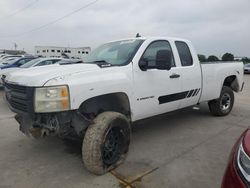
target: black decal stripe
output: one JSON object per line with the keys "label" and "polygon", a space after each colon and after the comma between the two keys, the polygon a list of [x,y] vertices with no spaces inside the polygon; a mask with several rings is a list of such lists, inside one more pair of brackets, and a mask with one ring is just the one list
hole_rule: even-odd
{"label": "black decal stripe", "polygon": [[188,91],[178,93],[162,96],[161,96],[158,98],[159,102],[159,104],[162,104],[175,101],[183,99],[192,97],[197,96],[201,89],[199,88],[200,89],[195,89]]}
{"label": "black decal stripe", "polygon": [[197,91],[199,90],[197,88],[193,93],[192,97],[194,97],[195,96]]}
{"label": "black decal stripe", "polygon": [[169,95],[161,96],[158,98],[159,102],[159,104],[162,104],[175,101],[180,100],[186,98],[187,95],[189,91],[185,91],[185,92],[178,93]]}
{"label": "black decal stripe", "polygon": [[188,95],[187,98],[191,97],[194,91],[195,90],[191,90]]}
{"label": "black decal stripe", "polygon": [[197,96],[199,94],[200,90],[199,88],[195,96]]}
{"label": "black decal stripe", "polygon": [[186,94],[186,98],[187,98],[191,91],[188,91],[187,96]]}

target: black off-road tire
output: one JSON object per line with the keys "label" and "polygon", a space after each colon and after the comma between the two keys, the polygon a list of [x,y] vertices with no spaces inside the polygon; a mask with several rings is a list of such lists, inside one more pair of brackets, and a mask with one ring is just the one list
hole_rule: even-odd
{"label": "black off-road tire", "polygon": [[224,86],[223,87],[219,99],[213,100],[209,102],[208,103],[210,111],[213,115],[218,116],[224,116],[228,115],[231,111],[233,107],[234,103],[234,95],[233,91],[230,87]]}
{"label": "black off-road tire", "polygon": [[[84,137],[82,147],[82,156],[83,162],[86,168],[91,172],[97,175],[101,175],[115,168],[122,163],[125,159],[128,152],[131,136],[131,127],[128,118],[122,114],[115,112],[103,112],[94,119],[94,123],[89,126]],[[110,155],[111,150],[113,145],[116,151],[116,157],[111,158],[114,159],[109,161],[107,159]],[[119,140],[113,142],[112,140]],[[115,136],[112,137],[113,133]],[[112,144],[113,143],[119,143],[117,144]],[[115,138],[117,139],[110,139]]]}

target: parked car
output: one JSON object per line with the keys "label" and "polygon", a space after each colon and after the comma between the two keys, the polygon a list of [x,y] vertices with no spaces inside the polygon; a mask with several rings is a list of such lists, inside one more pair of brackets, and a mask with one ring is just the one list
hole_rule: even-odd
{"label": "parked car", "polygon": [[0,60],[0,66],[6,65],[10,63],[10,62],[18,59],[22,57],[7,57],[7,58]]}
{"label": "parked car", "polygon": [[1,59],[6,56],[9,54],[7,54],[3,53],[5,54],[0,54],[0,59]]}
{"label": "parked car", "polygon": [[1,56],[1,61],[5,60],[3,59],[14,58],[20,58],[25,56],[23,55],[6,55],[2,57]]}
{"label": "parked car", "polygon": [[35,57],[32,55],[27,54],[21,55],[14,55],[4,54],[1,58],[0,56],[0,61],[4,60],[5,59],[12,58],[16,58],[29,57]]}
{"label": "parked car", "polygon": [[48,65],[52,65],[62,60],[62,58],[38,58],[35,60],[33,60],[22,66],[19,68],[26,68],[35,67]]}
{"label": "parked car", "polygon": [[250,186],[250,129],[247,129],[240,137],[234,145],[230,155],[227,167],[225,171],[224,177],[223,179],[221,188],[249,188]]}
{"label": "parked car", "polygon": [[11,60],[9,60],[7,64],[0,65],[0,70],[6,69],[10,68],[19,67],[36,58],[32,57],[22,57],[24,58],[19,58]]}
{"label": "parked car", "polygon": [[250,73],[250,63],[246,64],[244,66],[244,73]]}
{"label": "parked car", "polygon": [[[6,75],[4,82],[6,98],[12,111],[16,113],[16,118],[22,132],[33,137],[56,136],[63,138],[72,138],[82,140],[82,158],[86,168],[94,174],[103,174],[116,167],[123,162],[128,152],[131,135],[131,124],[135,121],[202,103],[207,101],[211,113],[216,116],[227,116],[231,111],[234,104],[234,92],[240,92],[243,88],[243,63],[236,62],[200,64],[197,54],[191,42],[183,39],[157,37],[151,38],[144,38],[140,37],[103,44],[91,53],[84,63],[74,65],[45,67],[20,70]],[[18,98],[21,94],[22,99]]]}
{"label": "parked car", "polygon": [[34,58],[24,63],[20,62],[20,60],[24,60],[26,59],[28,60],[30,58],[22,58],[18,61],[16,61],[14,62],[22,65],[20,66],[13,66],[13,64],[6,65],[6,66],[1,68],[1,65],[0,68],[0,87],[3,86],[3,83],[1,78],[7,74],[16,71],[21,70],[23,68],[28,68],[40,66],[51,65],[56,63],[62,60],[61,58]]}
{"label": "parked car", "polygon": [[64,59],[62,60],[57,62],[56,64],[65,65],[75,64],[84,63],[83,60],[79,59]]}

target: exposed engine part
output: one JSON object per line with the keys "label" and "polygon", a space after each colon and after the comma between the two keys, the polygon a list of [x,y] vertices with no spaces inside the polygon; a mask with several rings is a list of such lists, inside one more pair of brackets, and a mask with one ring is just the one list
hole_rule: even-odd
{"label": "exposed engine part", "polygon": [[41,135],[57,134],[60,128],[59,121],[58,122],[58,117],[55,115],[51,115],[53,116],[49,116],[47,120],[47,123],[43,125],[43,132],[42,132],[43,134]]}
{"label": "exposed engine part", "polygon": [[70,112],[65,113],[65,112],[60,113],[48,114],[36,114],[33,118],[28,116],[22,115],[16,115],[15,117],[18,122],[20,125],[20,131],[21,131],[28,136],[31,136],[35,138],[39,138],[47,136],[56,136],[56,135],[62,138],[76,137],[81,138],[84,136],[84,133],[91,121],[92,120],[88,119],[78,111],[74,111],[69,113]]}

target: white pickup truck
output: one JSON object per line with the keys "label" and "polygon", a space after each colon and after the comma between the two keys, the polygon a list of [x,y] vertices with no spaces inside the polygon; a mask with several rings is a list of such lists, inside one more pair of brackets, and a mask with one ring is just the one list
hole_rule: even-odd
{"label": "white pickup truck", "polygon": [[229,114],[234,104],[234,92],[240,92],[243,87],[243,64],[239,62],[218,63],[210,63],[200,64],[196,52],[190,41],[174,38],[165,38],[161,37],[147,38],[139,37],[106,43],[95,49],[83,64],[48,67],[33,68],[22,70],[8,74],[3,80],[5,86],[6,98],[11,109],[17,114],[16,119],[20,125],[20,130],[26,134],[35,137],[39,137],[47,135],[56,135],[63,138],[75,138],[83,140],[82,149],[82,158],[87,169],[96,174],[102,174],[114,168],[124,160],[129,148],[131,129],[131,124],[135,121],[198,104],[202,102],[208,102],[209,108],[213,115],[222,116]]}

